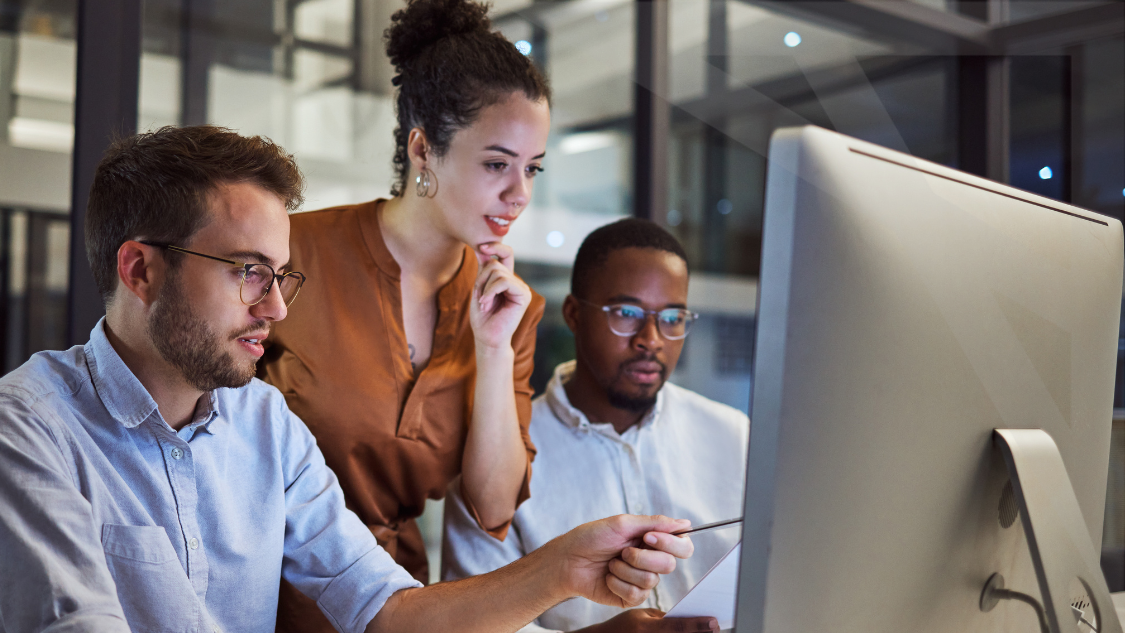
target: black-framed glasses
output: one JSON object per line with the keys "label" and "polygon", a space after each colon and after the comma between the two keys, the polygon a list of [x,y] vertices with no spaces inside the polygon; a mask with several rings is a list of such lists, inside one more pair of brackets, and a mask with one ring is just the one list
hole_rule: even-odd
{"label": "black-framed glasses", "polygon": [[684,308],[668,308],[661,310],[647,310],[641,307],[629,304],[620,304],[602,305],[576,298],[580,302],[598,308],[605,314],[609,328],[615,334],[623,337],[634,336],[643,328],[649,315],[654,315],[659,333],[667,340],[679,340],[685,338],[689,332],[692,324],[700,315]]}
{"label": "black-framed glasses", "polygon": [[245,305],[253,306],[265,299],[276,279],[285,306],[290,306],[295,299],[306,278],[302,273],[294,271],[278,274],[269,264],[239,262],[189,250],[173,245],[140,240],[143,244],[185,254],[193,255],[241,267],[240,298]]}

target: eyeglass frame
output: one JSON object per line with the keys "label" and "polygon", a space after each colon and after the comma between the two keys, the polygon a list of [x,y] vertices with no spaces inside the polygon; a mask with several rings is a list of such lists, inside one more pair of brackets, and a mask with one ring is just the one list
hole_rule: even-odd
{"label": "eyeglass frame", "polygon": [[[684,340],[690,332],[690,324],[699,318],[699,314],[685,308],[665,308],[658,310],[649,310],[631,303],[615,303],[604,305],[588,301],[574,296],[575,301],[600,309],[606,316],[607,326],[612,333],[621,337],[632,337],[637,335],[644,327],[648,320],[649,315],[656,317],[656,327],[659,334],[667,340],[672,341]],[[615,330],[609,324],[609,313],[613,307],[626,306],[636,308],[644,313],[644,319],[637,331],[631,333],[623,334]],[[673,310],[685,312],[692,317],[683,335],[678,337],[670,337],[663,332],[659,325],[659,314],[667,310]]]}
{"label": "eyeglass frame", "polygon": [[[298,286],[291,299],[284,304],[288,308],[295,300],[307,278],[303,273],[296,271],[290,271],[279,275],[272,266],[262,262],[254,263],[240,262],[194,251],[173,245],[145,240],[138,240],[139,243],[176,252],[193,255],[237,266],[241,266],[243,270],[240,280],[239,297],[243,304],[251,307],[260,304],[267,296],[276,281],[280,292],[281,280],[285,277],[296,275],[299,279]],[[255,266],[265,266],[271,271],[272,277],[259,299],[253,303],[247,303],[242,297],[242,289],[245,283],[245,275]]]}

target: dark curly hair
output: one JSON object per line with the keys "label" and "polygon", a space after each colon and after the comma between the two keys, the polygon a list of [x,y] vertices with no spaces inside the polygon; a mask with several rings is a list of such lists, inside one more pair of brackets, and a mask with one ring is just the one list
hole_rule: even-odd
{"label": "dark curly hair", "polygon": [[636,218],[626,218],[598,228],[590,233],[579,247],[572,270],[571,285],[571,294],[577,298],[585,299],[591,279],[596,272],[613,275],[613,271],[603,270],[603,265],[612,252],[627,248],[643,248],[660,250],[674,254],[687,263],[687,255],[681,243],[669,232],[657,224],[648,220]]}
{"label": "dark curly hair", "polygon": [[393,161],[397,179],[390,192],[397,197],[403,194],[410,165],[407,146],[410,130],[416,127],[425,131],[430,150],[436,156],[444,155],[454,134],[473,123],[481,110],[500,101],[510,94],[519,90],[531,101],[550,100],[550,90],[547,81],[530,59],[499,33],[491,30],[487,5],[466,0],[409,0],[407,6],[392,15],[392,24],[384,33],[387,54],[397,73],[392,83],[398,87],[396,107],[397,125],[394,133],[396,146]]}
{"label": "dark curly hair", "polygon": [[[208,195],[220,185],[241,182],[253,183],[279,197],[290,212],[301,206],[304,181],[294,157],[265,137],[243,137],[228,129],[207,125],[180,128],[171,126],[113,141],[97,167],[89,195],[84,235],[88,260],[103,301],[108,305],[117,287],[117,251],[126,240],[145,239],[182,246],[208,222]],[[181,256],[167,251],[169,266],[177,266]]]}

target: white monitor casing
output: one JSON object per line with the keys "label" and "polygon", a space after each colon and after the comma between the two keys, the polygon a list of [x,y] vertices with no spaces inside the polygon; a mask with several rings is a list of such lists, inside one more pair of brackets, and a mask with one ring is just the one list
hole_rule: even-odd
{"label": "white monitor casing", "polygon": [[1021,521],[1002,527],[998,518],[1001,493],[1010,478],[993,438],[993,429],[1044,429],[1054,439],[1070,479],[1090,544],[1101,545],[1122,292],[1123,236],[1119,221],[812,126],[779,130],[772,140],[766,198],[737,627],[738,633],[994,633],[1038,630],[1035,614],[1026,604],[1005,601],[986,614],[976,606],[989,575],[1002,572],[1008,588],[1040,595]]}

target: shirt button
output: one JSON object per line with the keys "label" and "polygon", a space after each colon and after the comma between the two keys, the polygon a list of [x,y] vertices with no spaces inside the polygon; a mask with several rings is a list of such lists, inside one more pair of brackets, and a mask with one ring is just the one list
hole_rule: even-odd
{"label": "shirt button", "polygon": [[197,538],[191,538],[188,543],[189,548],[193,550],[197,550],[199,546],[199,542]]}
{"label": "shirt button", "polygon": [[183,457],[184,453],[182,449],[178,448],[173,448],[171,451],[171,455],[175,460],[179,460]]}

